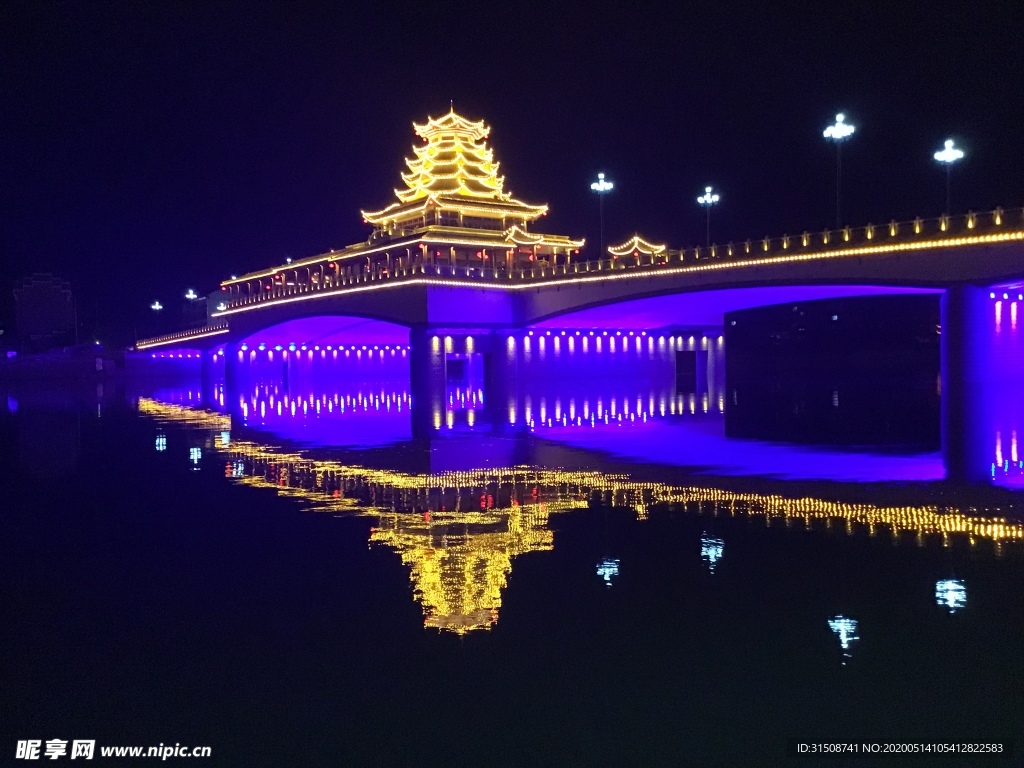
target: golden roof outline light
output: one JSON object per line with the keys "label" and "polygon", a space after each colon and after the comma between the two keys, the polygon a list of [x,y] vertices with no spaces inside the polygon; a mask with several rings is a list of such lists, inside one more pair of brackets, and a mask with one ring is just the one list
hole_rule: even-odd
{"label": "golden roof outline light", "polygon": [[467,136],[470,141],[478,141],[488,137],[491,129],[481,121],[472,121],[456,113],[452,104],[449,112],[436,120],[428,116],[426,123],[421,125],[413,122],[413,127],[416,134],[427,140],[438,134],[451,134],[455,136]]}
{"label": "golden roof outline light", "polygon": [[667,250],[666,244],[653,244],[636,234],[632,238],[621,244],[614,246],[608,246],[607,251],[613,255],[618,256],[624,256],[636,253],[647,255],[659,255],[664,254]]}
{"label": "golden roof outline light", "polygon": [[574,240],[565,236],[536,233],[529,233],[515,225],[504,232],[505,240],[516,245],[550,245],[561,247],[582,248],[586,239]]}

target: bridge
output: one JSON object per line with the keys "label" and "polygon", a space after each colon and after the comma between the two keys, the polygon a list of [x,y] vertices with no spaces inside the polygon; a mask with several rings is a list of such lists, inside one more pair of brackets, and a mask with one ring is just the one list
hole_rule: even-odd
{"label": "bridge", "polygon": [[[788,236],[675,251],[635,238],[633,252],[601,261],[493,268],[417,262],[402,264],[390,260],[367,269],[338,271],[339,257],[331,253],[223,283],[223,299],[207,326],[137,342],[138,351],[229,349],[228,364],[241,357],[242,347],[273,329],[287,329],[276,337],[286,343],[314,345],[336,318],[378,321],[391,330],[377,340],[410,345],[412,366],[438,369],[436,339],[445,338],[445,354],[505,352],[505,339],[536,329],[591,330],[613,328],[671,332],[698,329],[720,334],[727,312],[787,302],[865,295],[929,292],[942,295],[943,358],[968,374],[975,363],[963,355],[985,334],[980,330],[1006,301],[1006,314],[1016,319],[1019,286],[1024,285],[1024,209],[1000,210]],[[368,324],[350,321],[346,328],[348,342],[376,340],[361,337]],[[425,240],[437,237],[426,229],[414,233]]]}
{"label": "bridge", "polygon": [[[632,257],[519,269],[466,267],[422,263],[319,279],[309,265],[283,265],[255,279],[284,275],[286,279],[270,281],[270,289],[242,292],[239,281],[223,284],[224,300],[205,327],[138,341],[137,349],[175,348],[206,349],[243,342],[263,330],[300,318],[342,316],[384,321],[413,330],[448,332],[503,332],[541,327],[584,329],[627,327],[645,328],[720,327],[727,312],[785,302],[883,293],[946,292],[953,287],[1009,287],[1024,283],[1024,210],[996,211],[789,236],[678,251],[646,252],[642,240]],[[321,269],[331,263],[329,255],[318,258]]]}

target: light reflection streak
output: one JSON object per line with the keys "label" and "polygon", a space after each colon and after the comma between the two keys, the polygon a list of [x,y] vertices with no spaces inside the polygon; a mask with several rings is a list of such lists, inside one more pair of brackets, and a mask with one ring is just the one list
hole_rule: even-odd
{"label": "light reflection streak", "polygon": [[860,639],[857,634],[858,622],[854,619],[846,617],[842,615],[838,615],[828,621],[829,627],[838,637],[843,654],[843,665],[852,655],[850,652],[852,644]]}
{"label": "light reflection streak", "polygon": [[710,573],[714,573],[717,563],[721,558],[724,551],[724,541],[720,538],[710,536],[706,533],[702,533],[700,541],[701,547],[700,551],[701,557],[707,566]]}
{"label": "light reflection streak", "polygon": [[954,579],[949,579],[945,580],[940,580],[936,583],[935,596],[937,604],[946,607],[951,614],[966,606],[967,596],[965,584],[962,580]]}

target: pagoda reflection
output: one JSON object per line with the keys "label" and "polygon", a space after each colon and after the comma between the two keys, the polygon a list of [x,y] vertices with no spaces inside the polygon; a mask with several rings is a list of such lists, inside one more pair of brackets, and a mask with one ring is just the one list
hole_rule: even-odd
{"label": "pagoda reflection", "polygon": [[[918,505],[890,506],[732,491],[703,486],[688,487],[631,479],[628,475],[522,466],[415,474],[348,464],[237,437],[231,433],[231,416],[140,397],[138,411],[164,425],[176,425],[203,432],[203,448],[224,458],[224,474],[231,482],[275,490],[280,495],[294,497],[311,511],[364,516],[374,519],[369,544],[394,550],[409,569],[415,598],[423,608],[425,626],[459,634],[494,626],[515,557],[553,549],[552,514],[593,506],[632,509],[640,521],[659,510],[675,510],[702,516],[760,519],[764,524],[872,536],[887,532],[895,542],[937,540],[948,546],[956,538],[974,545],[987,541],[998,554],[1005,544],[1024,541],[1024,524],[1001,516],[998,509],[968,514],[953,506]],[[703,536],[700,556],[712,571],[724,548],[721,538]],[[618,570],[617,563],[597,573],[609,583]],[[161,427],[157,450],[168,450],[167,430]]]}
{"label": "pagoda reflection", "polygon": [[424,512],[421,516],[397,513],[381,516],[370,537],[371,543],[388,547],[399,553],[403,563],[409,568],[416,599],[423,605],[425,626],[461,634],[478,629],[489,629],[497,620],[502,594],[511,571],[513,558],[529,552],[553,549],[553,532],[547,527],[548,515],[541,504],[483,513]]}

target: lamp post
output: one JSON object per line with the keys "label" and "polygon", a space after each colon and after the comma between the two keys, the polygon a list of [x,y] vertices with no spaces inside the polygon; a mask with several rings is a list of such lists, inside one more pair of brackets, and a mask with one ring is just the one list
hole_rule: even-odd
{"label": "lamp post", "polygon": [[189,288],[185,294],[185,298],[192,301],[198,298],[198,294],[195,293],[194,289]]}
{"label": "lamp post", "polygon": [[823,133],[824,138],[832,140],[835,144],[837,161],[836,172],[836,229],[841,228],[841,148],[842,142],[855,132],[855,127],[845,122],[845,117],[844,113],[837,113],[835,124],[827,127]]}
{"label": "lamp post", "polygon": [[603,259],[604,249],[603,201],[604,197],[613,187],[613,183],[605,179],[605,173],[598,173],[598,180],[590,185],[592,190],[597,193],[599,200],[600,234],[600,251],[599,260]]}
{"label": "lamp post", "polygon": [[163,306],[158,300],[153,302],[150,306],[151,310],[158,312],[163,309]]}
{"label": "lamp post", "polygon": [[697,198],[697,202],[706,209],[706,245],[710,247],[710,215],[712,206],[719,202],[720,196],[716,193],[712,193],[712,186],[706,186],[704,195]]}
{"label": "lamp post", "polygon": [[950,203],[951,171],[953,164],[964,157],[964,151],[954,148],[954,141],[948,138],[944,143],[944,149],[934,153],[934,159],[945,165],[946,169],[946,199],[945,212],[948,216],[951,207]]}

